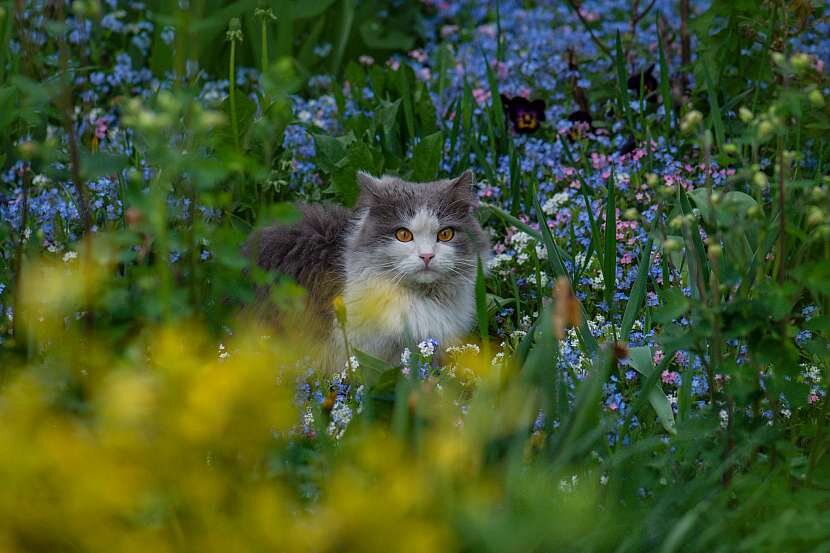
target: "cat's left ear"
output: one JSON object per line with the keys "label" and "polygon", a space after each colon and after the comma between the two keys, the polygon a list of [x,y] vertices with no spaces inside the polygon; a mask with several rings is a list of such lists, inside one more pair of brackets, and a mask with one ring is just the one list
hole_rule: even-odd
{"label": "cat's left ear", "polygon": [[459,176],[451,180],[450,185],[450,189],[452,194],[456,199],[466,201],[471,209],[476,209],[479,205],[478,196],[474,188],[475,182],[474,174],[471,170],[467,170]]}
{"label": "cat's left ear", "polygon": [[364,171],[358,171],[356,175],[357,181],[360,189],[357,202],[357,207],[368,207],[374,203],[379,197],[379,193],[381,186],[381,180]]}

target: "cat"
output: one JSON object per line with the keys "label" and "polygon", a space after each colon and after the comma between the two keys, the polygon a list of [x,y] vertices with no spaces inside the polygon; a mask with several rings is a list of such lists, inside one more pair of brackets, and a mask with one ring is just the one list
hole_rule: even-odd
{"label": "cat", "polygon": [[301,219],[294,224],[277,224],[252,234],[245,246],[246,253],[262,268],[292,277],[309,292],[303,312],[286,322],[285,314],[275,313],[263,296],[258,299],[258,309],[271,319],[320,339],[322,363],[338,371],[346,360],[344,336],[332,304],[335,298],[342,298],[345,314],[345,338],[350,346],[393,364],[399,364],[403,349],[413,343],[433,338],[443,345],[455,343],[472,328],[475,316],[474,290],[478,263],[485,267],[490,254],[489,239],[474,215],[478,204],[472,172],[468,171],[458,177],[430,182],[410,182],[388,175],[377,178],[363,172],[356,174],[360,190],[354,211],[334,204],[300,204]]}

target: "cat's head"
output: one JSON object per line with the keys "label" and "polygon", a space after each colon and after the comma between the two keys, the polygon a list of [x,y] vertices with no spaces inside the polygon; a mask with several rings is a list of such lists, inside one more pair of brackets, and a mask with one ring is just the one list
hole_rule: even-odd
{"label": "cat's head", "polygon": [[358,179],[361,189],[357,207],[361,216],[359,225],[350,242],[346,260],[347,266],[358,267],[375,274],[382,274],[402,283],[426,285],[442,281],[449,282],[475,279],[477,260],[480,255],[485,262],[490,250],[487,237],[474,215],[478,203],[472,172],[468,171],[457,178],[428,182],[408,182],[392,176],[374,177],[365,173],[358,173]]}

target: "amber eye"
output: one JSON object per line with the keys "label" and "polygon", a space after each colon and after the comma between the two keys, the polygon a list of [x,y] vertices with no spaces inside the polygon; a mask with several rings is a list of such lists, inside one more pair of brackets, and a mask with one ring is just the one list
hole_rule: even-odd
{"label": "amber eye", "polygon": [[400,228],[395,231],[395,235],[396,239],[402,242],[408,242],[413,240],[413,235],[411,231],[405,228]]}
{"label": "amber eye", "polygon": [[439,231],[437,237],[439,241],[443,242],[450,241],[454,236],[454,228],[448,227]]}

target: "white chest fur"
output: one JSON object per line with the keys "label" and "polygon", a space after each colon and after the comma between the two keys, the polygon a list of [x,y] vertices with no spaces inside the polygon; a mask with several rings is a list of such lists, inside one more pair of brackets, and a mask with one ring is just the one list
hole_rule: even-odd
{"label": "white chest fur", "polygon": [[444,347],[459,340],[472,326],[474,315],[474,296],[472,284],[465,281],[440,294],[433,294],[403,286],[385,278],[371,277],[364,279],[351,281],[346,284],[344,294],[347,316],[347,332],[352,346],[394,363],[399,360],[402,349],[412,341],[419,342],[428,338],[434,338]]}

